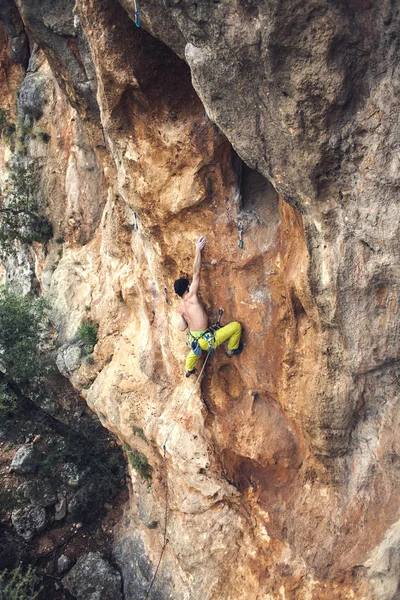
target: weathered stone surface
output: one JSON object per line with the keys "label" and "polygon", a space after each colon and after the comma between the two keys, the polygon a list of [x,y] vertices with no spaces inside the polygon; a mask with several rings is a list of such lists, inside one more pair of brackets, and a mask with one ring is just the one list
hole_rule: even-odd
{"label": "weathered stone surface", "polygon": [[61,479],[71,487],[78,487],[82,477],[82,473],[80,471],[78,467],[75,463],[65,463],[62,467],[60,473]]}
{"label": "weathered stone surface", "polygon": [[12,523],[18,535],[27,541],[31,541],[37,533],[44,529],[46,522],[46,511],[43,507],[37,506],[31,506],[13,511],[11,517]]}
{"label": "weathered stone surface", "polygon": [[71,565],[71,561],[69,557],[63,554],[58,558],[57,565],[57,570],[59,574],[65,573],[70,567]]}
{"label": "weathered stone surface", "polygon": [[[162,551],[166,490],[169,498],[168,545],[154,589],[154,597],[199,600],[302,599],[328,600],[393,598],[397,592],[400,568],[397,560],[399,508],[398,467],[399,252],[398,185],[398,11],[393,3],[245,2],[190,3],[149,0],[140,7],[144,29],[132,25],[133,2],[78,0],[79,34],[87,39],[77,49],[71,4],[34,6],[19,0],[22,16],[48,58],[57,79],[78,111],[71,110],[56,83],[37,125],[52,133],[48,147],[31,140],[28,150],[44,163],[41,182],[50,213],[64,242],[61,249],[53,244],[48,255],[36,249],[36,274],[50,297],[61,344],[70,340],[85,317],[100,323],[93,365],[78,364],[69,376],[102,420],[124,443],[146,455],[153,468],[153,481],[145,485],[133,469],[129,522],[116,551],[129,595],[143,595]],[[173,280],[192,271],[194,239],[206,232],[208,239],[203,261],[201,293],[210,316],[224,305],[224,322],[235,319],[243,323],[245,351],[232,361],[219,350],[209,359],[201,384],[186,402],[194,383],[183,379],[184,337],[175,329]],[[104,130],[94,128],[89,98],[78,67],[86,61],[96,73],[97,98]],[[67,39],[76,54],[60,64]],[[238,221],[244,222],[244,248],[238,248]],[[165,41],[185,62],[147,32]]]}
{"label": "weathered stone surface", "polygon": [[106,561],[102,558],[100,554],[92,552],[80,558],[68,574],[62,581],[64,587],[77,599],[94,600],[123,600],[121,586],[122,582],[120,573]]}
{"label": "weathered stone surface", "polygon": [[29,54],[29,45],[26,33],[19,13],[13,0],[0,0],[0,20],[8,35],[9,51],[9,58],[15,63],[19,63],[25,70],[28,64]]}
{"label": "weathered stone surface", "polygon": [[19,474],[23,474],[34,473],[37,469],[39,465],[39,454],[36,448],[33,444],[26,444],[19,449],[15,455],[12,461],[11,466],[11,470]]}
{"label": "weathered stone surface", "polygon": [[102,506],[101,499],[94,484],[87,484],[78,490],[74,495],[68,504],[68,511],[75,520],[82,521],[91,521],[98,510]]}
{"label": "weathered stone surface", "polygon": [[67,376],[69,375],[80,366],[82,359],[82,348],[80,344],[66,344],[62,346],[59,350],[57,355],[56,362],[58,368],[63,375]]}
{"label": "weathered stone surface", "polygon": [[18,492],[34,506],[47,507],[54,505],[56,501],[56,496],[49,481],[40,478],[36,478],[22,483],[18,488]]}
{"label": "weathered stone surface", "polygon": [[37,55],[32,55],[29,63],[28,70],[20,89],[18,99],[18,112],[21,119],[26,115],[32,119],[39,119],[43,114],[46,104],[52,100],[50,91],[52,88],[52,78],[50,69],[47,61],[43,62],[43,54],[41,63],[37,64]]}
{"label": "weathered stone surface", "polygon": [[67,511],[67,502],[65,496],[61,495],[62,494],[57,494],[57,501],[55,505],[55,513],[54,517],[55,521],[60,521],[64,519],[66,515]]}
{"label": "weathered stone surface", "polygon": [[23,0],[15,0],[26,29],[40,47],[45,48],[50,64],[59,77],[59,82],[74,106],[80,107],[85,114],[97,119],[98,109],[95,96],[96,92],[96,81],[91,57],[88,51],[85,37],[82,32],[79,21],[74,15],[74,0],[54,2],[49,0],[42,2],[31,2]]}

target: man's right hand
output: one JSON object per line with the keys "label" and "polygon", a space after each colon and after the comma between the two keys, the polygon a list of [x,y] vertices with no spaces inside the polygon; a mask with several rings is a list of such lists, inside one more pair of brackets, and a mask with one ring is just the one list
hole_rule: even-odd
{"label": "man's right hand", "polygon": [[195,247],[196,245],[196,250],[202,251],[206,243],[206,237],[202,236],[196,241]]}

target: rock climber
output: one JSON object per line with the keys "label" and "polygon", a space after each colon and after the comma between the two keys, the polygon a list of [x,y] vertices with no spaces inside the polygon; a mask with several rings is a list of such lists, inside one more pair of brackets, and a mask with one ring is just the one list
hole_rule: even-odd
{"label": "rock climber", "polygon": [[228,348],[226,354],[231,357],[242,352],[243,346],[240,342],[242,328],[240,322],[232,322],[214,332],[209,330],[207,314],[198,297],[198,293],[200,281],[201,259],[201,253],[206,243],[206,238],[202,235],[195,244],[195,254],[192,284],[185,278],[179,278],[174,283],[175,292],[182,298],[179,307],[179,322],[178,327],[180,331],[185,331],[189,326],[189,341],[192,348],[187,357],[185,367],[185,376],[188,377],[196,372],[195,365],[202,350],[208,351],[211,345],[213,350],[224,342],[228,341]]}

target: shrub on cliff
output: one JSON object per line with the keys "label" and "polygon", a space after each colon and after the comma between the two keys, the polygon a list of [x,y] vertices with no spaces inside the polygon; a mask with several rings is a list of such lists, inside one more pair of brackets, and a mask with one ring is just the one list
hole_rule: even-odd
{"label": "shrub on cliff", "polygon": [[15,393],[9,387],[6,382],[0,382],[0,423],[4,422],[8,418],[12,417],[18,408],[18,399]]}
{"label": "shrub on cliff", "polygon": [[40,581],[31,565],[27,570],[23,570],[21,564],[9,572],[7,569],[0,574],[0,598],[3,600],[36,600],[39,596],[41,589],[39,586]]}
{"label": "shrub on cliff", "polygon": [[41,366],[41,359],[39,349],[45,329],[45,316],[46,302],[41,298],[36,298],[29,296],[22,296],[10,291],[6,286],[0,286],[0,369],[8,378],[18,382],[29,379],[37,374]]}
{"label": "shrub on cliff", "polygon": [[98,325],[96,322],[89,320],[85,320],[80,327],[77,332],[78,337],[83,344],[85,345],[87,353],[90,354],[93,352],[94,347],[98,341],[97,333],[98,329]]}
{"label": "shrub on cliff", "polygon": [[26,165],[22,162],[15,160],[9,168],[8,180],[2,191],[2,198],[0,202],[0,254],[3,258],[15,252],[15,241],[28,244],[35,241],[43,243],[47,242],[52,236],[52,225],[46,218],[39,214],[39,209],[37,201],[38,189],[38,184],[35,170],[32,161]]}

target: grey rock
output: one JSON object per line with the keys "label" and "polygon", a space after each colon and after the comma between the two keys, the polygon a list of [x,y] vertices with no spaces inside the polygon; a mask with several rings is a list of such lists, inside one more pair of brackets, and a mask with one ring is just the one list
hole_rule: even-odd
{"label": "grey rock", "polygon": [[6,277],[6,284],[16,293],[25,295],[37,289],[38,285],[38,282],[35,276],[34,263],[32,256],[28,249],[25,247],[20,247],[15,254],[7,256],[5,261]]}
{"label": "grey rock", "polygon": [[87,600],[123,600],[123,596],[121,591],[122,583],[122,579],[120,573],[98,553],[90,553],[85,556],[81,557],[68,574],[62,581],[63,585],[72,595],[78,599]]}
{"label": "grey rock", "polygon": [[69,99],[72,105],[93,118],[98,119],[99,115],[96,97],[97,82],[94,67],[86,38],[83,33],[78,20],[74,19],[75,0],[61,0],[38,2],[32,2],[28,0],[19,0],[18,8],[27,29],[34,33],[34,37],[39,47],[43,49],[54,69],[59,74],[59,83]]}
{"label": "grey rock", "polygon": [[86,521],[90,521],[93,517],[95,512],[100,508],[102,501],[101,496],[94,484],[88,484],[79,489],[68,504],[68,511],[75,520]]}
{"label": "grey rock", "polygon": [[65,497],[61,494],[57,494],[57,501],[55,507],[55,513],[54,517],[55,521],[60,521],[64,519],[66,515],[67,511],[67,502]]}
{"label": "grey rock", "polygon": [[26,32],[20,16],[14,2],[10,2],[9,0],[0,0],[0,20],[3,24],[9,39],[9,51],[11,60],[22,65],[24,69],[27,67],[29,55],[29,46]]}
{"label": "grey rock", "polygon": [[59,574],[65,573],[70,567],[71,563],[71,561],[69,557],[63,554],[58,558],[57,565],[57,570]]}
{"label": "grey rock", "polygon": [[45,106],[49,99],[49,87],[50,81],[48,75],[45,73],[40,71],[32,73],[28,72],[23,82],[19,93],[18,110],[19,116],[28,115],[34,119],[38,119],[42,116]]}
{"label": "grey rock", "polygon": [[12,461],[11,466],[11,470],[19,474],[25,474],[34,473],[38,467],[39,463],[39,454],[36,448],[33,444],[26,444],[19,449],[15,455]]}
{"label": "grey rock", "polygon": [[82,475],[79,469],[75,463],[65,463],[60,471],[60,475],[63,481],[72,487],[77,487],[80,483]]}
{"label": "grey rock", "polygon": [[[122,573],[124,584],[124,594],[126,598],[144,598],[154,571],[153,566],[149,560],[142,540],[137,536],[130,534],[121,539],[113,549],[113,555]],[[165,598],[177,597],[168,593],[169,586],[160,573],[155,582],[153,589],[151,598],[155,600],[161,600]]]}
{"label": "grey rock", "polygon": [[62,346],[59,350],[57,355],[56,362],[57,366],[59,370],[63,375],[67,376],[79,367],[81,363],[81,358],[82,352],[81,345],[67,343]]}
{"label": "grey rock", "polygon": [[43,507],[35,506],[31,506],[13,511],[11,518],[14,527],[18,535],[27,541],[31,541],[37,533],[41,531],[46,526],[46,511]]}
{"label": "grey rock", "polygon": [[56,501],[56,496],[49,481],[37,478],[23,483],[18,487],[18,492],[34,506],[47,507],[54,505]]}

